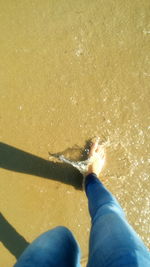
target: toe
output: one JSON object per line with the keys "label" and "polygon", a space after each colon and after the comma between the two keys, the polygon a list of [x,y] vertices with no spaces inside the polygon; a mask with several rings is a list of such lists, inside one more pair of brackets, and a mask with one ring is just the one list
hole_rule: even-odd
{"label": "toe", "polygon": [[104,148],[100,145],[98,145],[98,149],[97,147],[96,151],[102,159],[103,158],[105,157],[105,152]]}
{"label": "toe", "polygon": [[93,156],[96,151],[98,148],[98,140],[97,140],[93,143],[92,143],[89,154],[89,156]]}

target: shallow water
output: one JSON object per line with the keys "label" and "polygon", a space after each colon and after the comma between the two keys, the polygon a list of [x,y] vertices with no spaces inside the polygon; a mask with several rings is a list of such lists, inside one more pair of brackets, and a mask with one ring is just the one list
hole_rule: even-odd
{"label": "shallow water", "polygon": [[[109,144],[106,148],[107,159],[101,178],[107,187],[116,195],[126,212],[129,221],[142,238],[146,245],[150,247],[150,237],[149,163],[149,140],[150,122],[149,112],[150,100],[149,80],[150,76],[149,57],[149,35],[150,31],[149,16],[149,4],[147,0],[139,1],[107,1],[102,0],[66,1],[13,1],[7,0],[0,4],[0,111],[0,158],[1,166],[0,193],[0,207],[2,215],[0,218],[5,232],[9,229],[16,229],[14,243],[10,234],[2,235],[0,246],[1,257],[0,266],[12,266],[21,251],[16,252],[17,247],[24,249],[26,242],[30,242],[39,234],[58,225],[65,225],[73,231],[81,246],[83,262],[88,256],[88,241],[90,226],[90,220],[87,207],[87,200],[80,188],[82,178],[76,170],[66,164],[50,161],[48,152],[53,153],[66,152],[65,156],[74,159],[80,157],[88,140],[95,136],[100,136],[101,140]],[[22,236],[24,241],[20,245],[19,241]]]}

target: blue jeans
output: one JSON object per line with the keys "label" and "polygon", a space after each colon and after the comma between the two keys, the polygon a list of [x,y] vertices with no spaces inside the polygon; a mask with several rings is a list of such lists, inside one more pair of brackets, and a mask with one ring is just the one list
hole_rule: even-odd
{"label": "blue jeans", "polygon": [[[119,267],[123,266],[130,267],[150,267],[150,254],[142,241],[127,221],[124,212],[114,196],[108,191],[96,176],[95,174],[90,174],[86,177],[85,184],[86,194],[88,198],[89,210],[92,223],[90,235],[89,250],[89,257],[87,267]],[[67,228],[59,226],[43,234],[34,241],[28,247],[23,253],[14,267],[80,267],[80,249],[78,244],[71,232]]]}

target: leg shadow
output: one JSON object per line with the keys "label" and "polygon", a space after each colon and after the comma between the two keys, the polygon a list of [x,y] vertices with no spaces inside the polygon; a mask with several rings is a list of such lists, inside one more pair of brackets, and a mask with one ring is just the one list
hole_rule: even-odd
{"label": "leg shadow", "polygon": [[12,226],[5,218],[2,214],[1,212],[0,214],[0,240],[3,244],[10,252],[12,254],[18,259],[22,253],[29,244]]}
{"label": "leg shadow", "polygon": [[21,150],[7,144],[0,142],[0,167],[9,170],[17,172],[24,173],[50,179],[59,181],[63,183],[72,185],[77,189],[81,189],[82,187],[82,180],[83,178],[79,171],[71,166],[67,164],[63,163],[55,163],[51,161],[47,160]]}

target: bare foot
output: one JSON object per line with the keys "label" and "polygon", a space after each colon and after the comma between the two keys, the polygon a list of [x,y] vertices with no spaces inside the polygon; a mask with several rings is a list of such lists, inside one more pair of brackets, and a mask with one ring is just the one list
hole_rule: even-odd
{"label": "bare foot", "polygon": [[91,146],[89,154],[89,161],[88,170],[87,174],[94,173],[95,173],[98,177],[104,165],[105,161],[105,153],[104,148],[100,145],[99,144],[99,139],[97,139]]}

